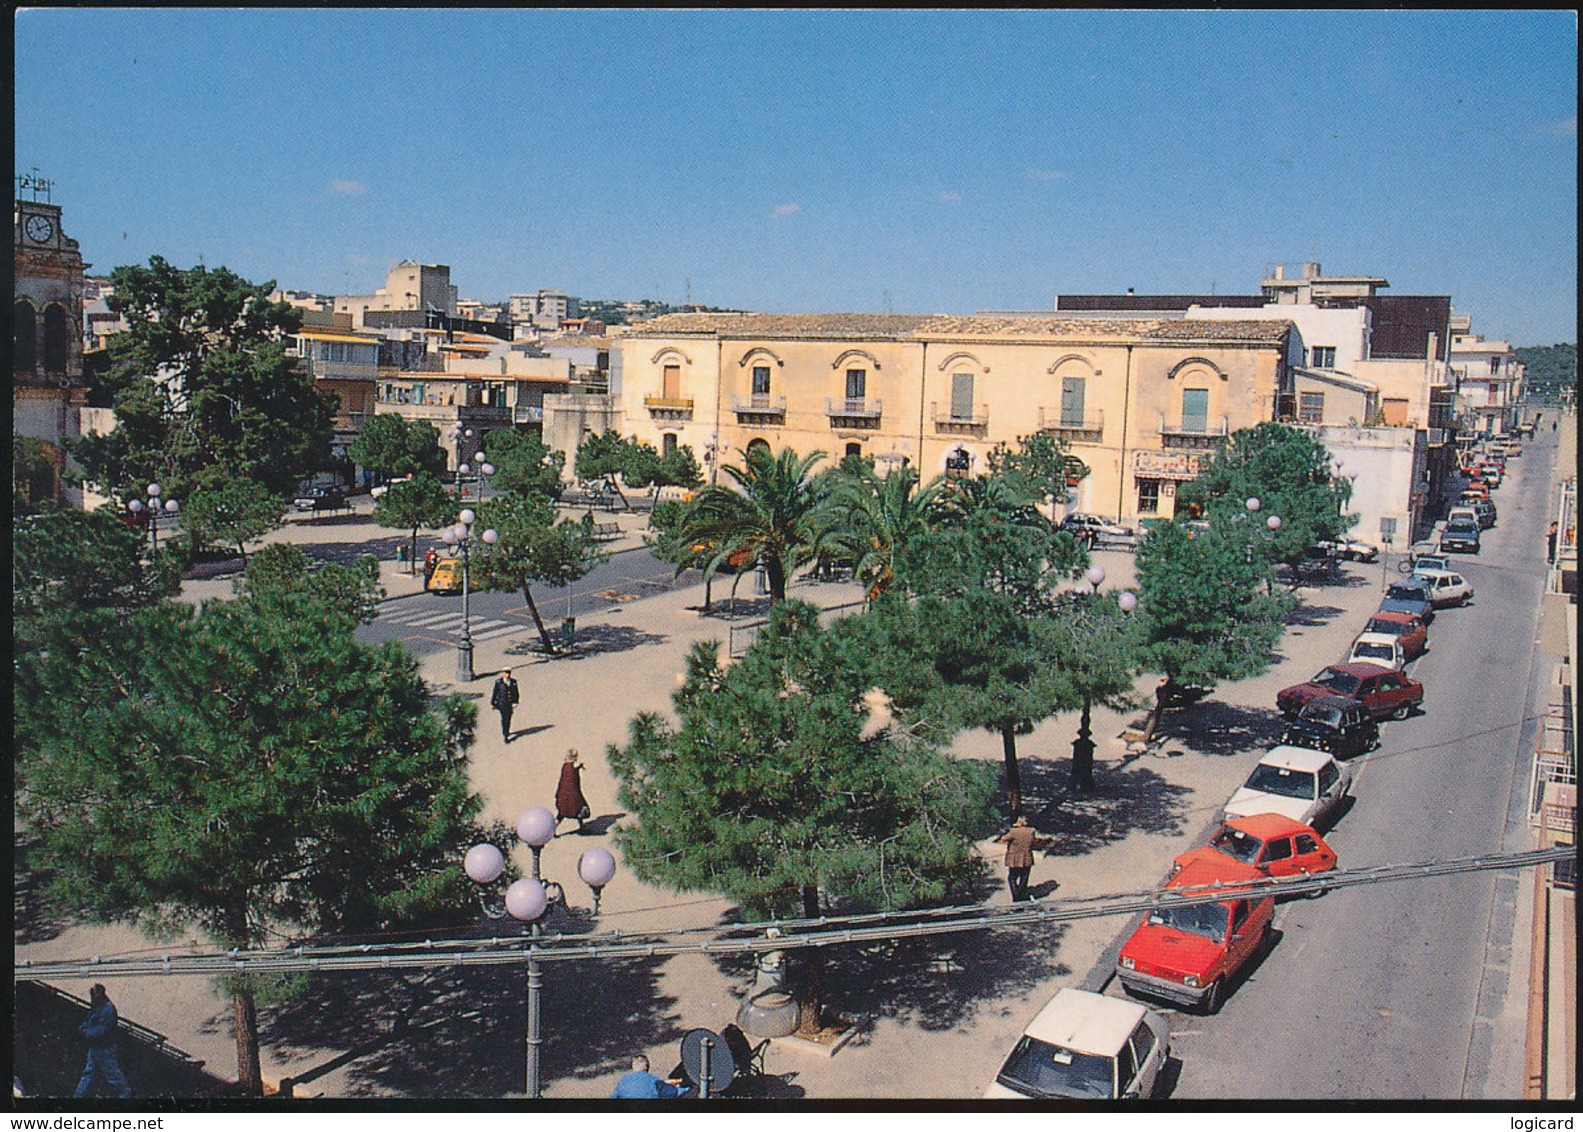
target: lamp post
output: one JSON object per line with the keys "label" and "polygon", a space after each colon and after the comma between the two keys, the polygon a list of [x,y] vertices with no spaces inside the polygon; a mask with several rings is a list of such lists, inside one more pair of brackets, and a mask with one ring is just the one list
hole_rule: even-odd
{"label": "lamp post", "polygon": [[479,501],[485,499],[486,477],[493,474],[496,469],[491,463],[487,462],[487,456],[483,451],[475,452],[475,466],[477,470],[479,487],[478,494]]}
{"label": "lamp post", "polygon": [[[544,807],[530,807],[519,816],[516,826],[518,838],[533,851],[533,874],[512,883],[504,893],[504,913],[530,926],[531,941],[528,949],[525,1090],[528,1097],[538,1099],[541,1093],[540,1072],[542,974],[536,951],[541,932],[541,920],[553,903],[551,891],[560,887],[539,878],[540,852],[554,836],[555,817]],[[616,873],[615,857],[602,847],[592,847],[579,856],[578,873],[594,892],[593,914],[598,916],[600,892]],[[497,847],[488,843],[473,846],[464,857],[464,869],[470,879],[481,885],[492,885],[505,871],[505,857]],[[490,911],[493,917],[502,913]]]}
{"label": "lamp post", "polygon": [[135,497],[126,504],[127,510],[135,517],[147,508],[151,540],[152,553],[157,555],[158,547],[158,523],[162,511],[174,520],[180,508],[175,499],[166,499],[161,503],[162,487],[157,483],[151,483],[146,486],[147,504]]}
{"label": "lamp post", "polygon": [[458,500],[462,497],[462,480],[467,468],[463,461],[464,443],[473,437],[474,431],[469,427],[463,427],[459,421],[454,427],[454,439],[456,447],[457,480],[456,487]]}
{"label": "lamp post", "polygon": [[[1078,732],[1072,746],[1073,778],[1073,789],[1080,793],[1093,790],[1093,756],[1095,748],[1091,730],[1091,699],[1086,690],[1083,699]],[[1084,575],[1086,585],[1079,587],[1079,601],[1086,608],[1089,615],[1094,613],[1091,603],[1098,600],[1100,588],[1107,575],[1103,565],[1094,563]],[[1136,609],[1138,602],[1137,595],[1130,590],[1119,595],[1118,605],[1123,614],[1129,614]]]}
{"label": "lamp post", "polygon": [[[1272,514],[1265,519],[1265,525],[1269,533],[1265,538],[1270,538],[1278,531],[1282,524],[1280,516]],[[1245,510],[1249,518],[1257,514],[1262,508],[1262,502],[1256,497],[1250,497],[1245,502]],[[1253,557],[1253,540],[1250,536],[1246,550],[1247,561],[1251,564]]]}
{"label": "lamp post", "polygon": [[[441,540],[448,546],[459,549],[462,556],[462,596],[463,600],[461,633],[458,645],[457,670],[457,682],[470,682],[475,678],[473,664],[473,643],[470,633],[470,552],[472,524],[476,521],[476,515],[470,508],[460,511],[457,524],[442,531]],[[498,533],[493,529],[486,529],[480,534],[484,544],[493,545],[498,539]]]}

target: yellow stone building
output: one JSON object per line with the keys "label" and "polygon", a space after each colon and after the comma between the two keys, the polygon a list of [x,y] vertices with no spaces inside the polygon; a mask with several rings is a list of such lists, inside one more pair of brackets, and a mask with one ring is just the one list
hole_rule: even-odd
{"label": "yellow stone building", "polygon": [[1281,320],[1200,320],[1173,318],[1089,318],[1058,314],[953,316],[834,314],[788,315],[686,313],[646,321],[616,343],[610,386],[621,430],[665,450],[688,444],[711,469],[754,443],[825,453],[831,461],[852,454],[873,458],[880,470],[911,463],[926,479],[949,468],[977,472],[994,447],[1044,429],[1063,439],[1091,471],[1066,502],[1067,508],[1129,521],[1173,515],[1176,484],[1197,476],[1198,457],[1235,430],[1275,418],[1280,392],[1291,393],[1287,356],[1292,323]]}

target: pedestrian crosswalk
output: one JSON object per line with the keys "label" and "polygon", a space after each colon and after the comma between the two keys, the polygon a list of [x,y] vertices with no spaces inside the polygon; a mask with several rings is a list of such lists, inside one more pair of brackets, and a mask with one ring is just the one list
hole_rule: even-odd
{"label": "pedestrian crosswalk", "polygon": [[[419,631],[426,635],[459,636],[462,624],[462,615],[459,609],[437,612],[424,606],[402,602],[382,607],[378,619],[381,623]],[[470,619],[470,636],[474,642],[487,640],[524,630],[529,627],[523,622],[486,617],[475,616]]]}

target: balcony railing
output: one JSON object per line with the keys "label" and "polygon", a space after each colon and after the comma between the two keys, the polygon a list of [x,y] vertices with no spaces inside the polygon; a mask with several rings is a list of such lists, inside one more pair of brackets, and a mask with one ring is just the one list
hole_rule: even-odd
{"label": "balcony railing", "polygon": [[1207,449],[1217,447],[1229,434],[1229,419],[1225,416],[1216,419],[1167,420],[1162,414],[1159,428],[1163,447],[1172,448]]}
{"label": "balcony railing", "polygon": [[1079,417],[1064,413],[1059,410],[1040,407],[1040,429],[1054,434],[1057,438],[1076,443],[1100,443],[1103,436],[1103,415],[1101,411]]}
{"label": "balcony railing", "polygon": [[826,398],[826,413],[833,423],[839,421],[846,422],[857,427],[873,427],[877,425],[882,413],[882,402],[878,399],[854,398]]}
{"label": "balcony railing", "polygon": [[782,396],[774,396],[767,394],[736,394],[733,398],[733,411],[740,416],[784,416],[786,412],[786,398]]}
{"label": "balcony railing", "polygon": [[688,398],[657,396],[645,396],[644,405],[652,417],[666,419],[692,418],[693,413],[694,399]]}
{"label": "balcony railing", "polygon": [[937,432],[948,433],[974,432],[986,429],[988,424],[988,407],[985,403],[971,407],[966,414],[960,412],[953,406],[943,413],[939,410],[938,403],[931,402],[930,407],[930,415]]}

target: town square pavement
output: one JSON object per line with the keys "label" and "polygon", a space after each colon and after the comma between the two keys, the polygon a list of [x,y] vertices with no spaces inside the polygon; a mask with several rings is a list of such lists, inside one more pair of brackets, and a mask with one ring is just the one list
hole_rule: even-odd
{"label": "town square pavement", "polygon": [[[511,822],[527,806],[551,807],[562,756],[578,749],[593,818],[580,836],[569,822],[542,853],[542,874],[563,884],[571,910],[553,912],[549,930],[638,933],[718,926],[736,918],[732,903],[705,893],[679,893],[642,882],[625,861],[602,895],[597,922],[590,917],[591,893],[576,877],[577,857],[590,846],[614,848],[610,829],[624,818],[605,754],[639,711],[667,713],[692,643],[726,639],[730,621],[700,613],[704,587],[699,583],[581,616],[576,655],[547,659],[530,630],[478,643],[474,681],[457,688],[454,650],[431,653],[419,665],[437,692],[466,694],[480,706],[470,771],[487,819]],[[1050,718],[1018,742],[1027,809],[1036,828],[1056,842],[1032,869],[1033,895],[1053,900],[1150,889],[1167,873],[1172,858],[1207,834],[1221,805],[1278,734],[1274,692],[1341,657],[1395,571],[1391,565],[1348,565],[1338,584],[1304,590],[1272,667],[1259,677],[1221,686],[1200,705],[1168,714],[1163,741],[1147,751],[1129,750],[1120,735],[1142,712],[1094,711],[1097,792],[1079,799],[1065,788],[1075,715]],[[766,1050],[769,1096],[788,1099],[967,1098],[979,1096],[1027,1021],[1060,986],[1103,986],[1126,917],[1108,917],[1054,925],[985,930],[879,945],[826,948],[828,1004],[858,1024],[857,1033],[834,1055],[778,1039]],[[520,1097],[523,1086],[524,976],[520,967],[406,975],[326,974],[283,1003],[260,1010],[265,1078],[304,1077],[367,1042],[364,1053],[297,1086],[301,1096]],[[753,978],[749,958],[690,954],[666,958],[546,963],[542,1089],[547,1098],[606,1098],[633,1053],[645,1052],[659,1073],[676,1064],[683,1032],[727,1025]],[[226,1078],[236,1073],[228,1001],[207,978],[124,978],[109,989],[123,1016],[155,1030]],[[154,943],[131,928],[74,925],[17,944],[18,961],[175,951],[183,942]],[[366,498],[357,516],[333,521],[297,516],[268,538],[304,544],[390,540],[393,532],[371,525]],[[486,696],[497,671],[512,666],[522,688],[512,741],[504,744]],[[405,565],[387,559],[380,566],[390,605],[456,601],[424,593]],[[1009,902],[994,829],[977,846],[987,865],[975,897],[997,907]],[[798,579],[789,594],[826,607],[848,605],[861,596],[855,585]],[[1000,764],[1000,739],[986,732],[963,732],[952,745],[956,756]],[[229,579],[188,581],[182,597],[195,601],[231,596]],[[1105,550],[1106,587],[1131,583],[1131,554]],[[639,548],[645,516],[621,514],[617,553]],[[61,980],[61,988],[85,998],[89,980]],[[520,846],[515,862],[526,873],[531,858]],[[1146,698],[1155,680],[1144,677],[1137,686]]]}

